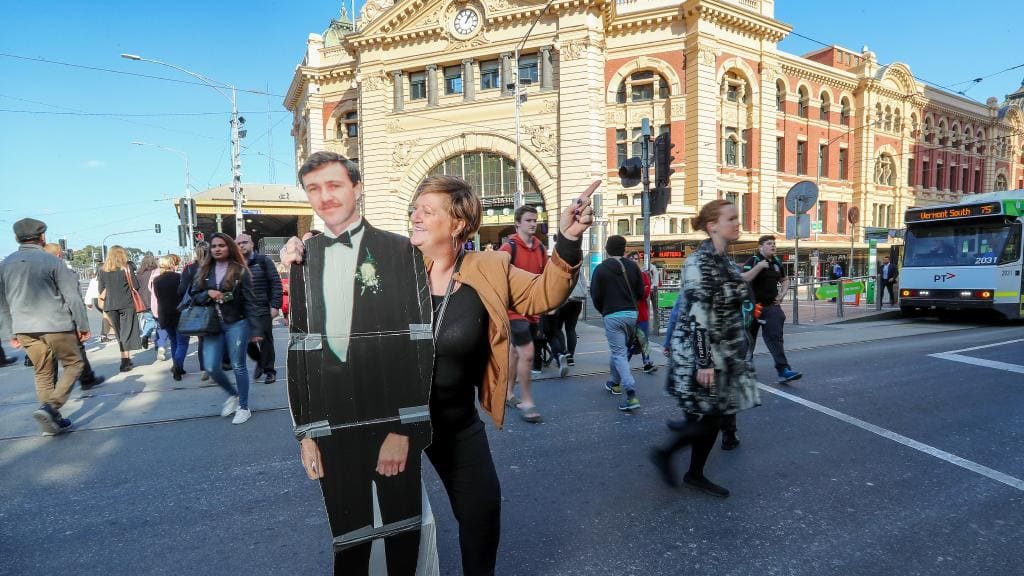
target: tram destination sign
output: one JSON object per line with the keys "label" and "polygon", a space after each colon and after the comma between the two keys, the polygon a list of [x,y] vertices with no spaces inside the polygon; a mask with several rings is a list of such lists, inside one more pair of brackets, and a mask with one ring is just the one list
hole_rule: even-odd
{"label": "tram destination sign", "polygon": [[907,210],[905,217],[905,223],[933,221],[990,216],[1002,214],[1002,206],[1000,202],[988,202],[984,203]]}

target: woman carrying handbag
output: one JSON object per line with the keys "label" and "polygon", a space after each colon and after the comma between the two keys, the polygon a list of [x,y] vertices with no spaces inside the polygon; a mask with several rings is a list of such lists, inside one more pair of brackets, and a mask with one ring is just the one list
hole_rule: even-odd
{"label": "woman carrying handbag", "polygon": [[[246,348],[248,343],[262,340],[259,336],[249,336],[259,327],[258,310],[251,276],[241,252],[231,237],[222,233],[214,233],[209,242],[209,254],[200,264],[189,292],[193,305],[211,307],[218,319],[219,333],[205,333],[202,338],[203,354],[203,368],[229,395],[220,414],[225,417],[234,415],[232,424],[242,424],[251,417],[248,401],[250,383],[246,362]],[[231,383],[221,366],[225,354],[229,358],[235,377],[235,384]],[[181,323],[185,321],[189,314],[187,310],[182,313]]]}
{"label": "woman carrying handbag", "polygon": [[137,291],[139,284],[134,265],[129,259],[126,251],[123,247],[116,245],[110,248],[102,268],[98,275],[98,286],[103,304],[103,311],[114,328],[118,341],[121,354],[120,372],[129,372],[133,367],[129,352],[142,348],[138,318],[139,306],[141,299]]}

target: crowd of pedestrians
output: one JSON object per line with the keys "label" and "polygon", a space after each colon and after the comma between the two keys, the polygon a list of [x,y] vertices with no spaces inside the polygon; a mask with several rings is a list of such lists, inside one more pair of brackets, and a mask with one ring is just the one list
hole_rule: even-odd
{"label": "crowd of pedestrians", "polygon": [[[272,338],[271,322],[281,307],[281,281],[274,263],[266,256],[253,254],[249,236],[239,237],[246,253],[227,235],[214,234],[212,251],[205,242],[196,248],[195,257],[180,274],[181,258],[172,254],[157,258],[146,254],[137,267],[122,246],[111,246],[98,270],[87,272],[88,286],[83,297],[79,287],[79,275],[64,262],[60,245],[46,242],[46,223],[28,217],[13,224],[19,248],[0,263],[0,334],[9,334],[8,350],[25,349],[25,365],[33,367],[39,408],[33,413],[44,435],[55,435],[71,429],[73,423],[60,413],[77,381],[83,391],[102,384],[106,377],[94,373],[84,344],[91,338],[86,309],[99,311],[103,319],[101,343],[107,341],[108,331],[118,343],[121,373],[134,370],[133,355],[155,343],[157,362],[171,359],[171,378],[182,380],[190,337],[177,331],[183,298],[213,308],[223,325],[216,332],[200,337],[200,363],[204,381],[210,377],[230,394],[221,415],[234,416],[233,423],[242,424],[251,417],[248,402],[249,379],[245,360],[246,346],[256,344],[252,352],[267,384],[275,382],[273,346],[260,346],[261,340]],[[0,345],[0,367],[12,365],[19,359]],[[254,293],[251,267],[256,271],[260,293]],[[223,372],[222,359],[233,373],[233,381]],[[203,362],[207,356],[213,364]]]}
{"label": "crowd of pedestrians", "polygon": [[[424,181],[413,198],[411,245],[423,255],[435,312],[433,368],[429,408],[434,438],[425,452],[439,473],[458,523],[464,573],[493,574],[500,532],[500,486],[476,402],[501,426],[507,406],[531,424],[542,420],[531,387],[531,378],[541,372],[544,349],[562,378],[575,363],[578,319],[588,295],[601,316],[609,351],[610,376],[604,389],[620,399],[618,410],[633,413],[642,407],[629,359],[640,354],[646,374],[655,371],[649,340],[651,274],[641,268],[639,254],[626,255],[626,238],[613,234],[604,245],[607,258],[594,269],[590,283],[579,273],[581,236],[590,225],[589,190],[563,215],[550,252],[536,236],[538,211],[528,206],[515,211],[516,231],[497,251],[467,252],[464,247],[481,223],[480,200],[464,180],[437,175]],[[182,267],[178,256],[145,257],[137,269],[124,247],[112,246],[82,299],[77,275],[60,260],[59,247],[46,244],[45,223],[27,217],[13,225],[20,249],[0,263],[0,333],[11,334],[11,347],[24,349],[34,369],[38,407],[32,415],[45,435],[57,435],[73,426],[61,412],[77,380],[85,390],[104,381],[90,368],[83,343],[90,338],[86,307],[100,311],[109,322],[119,346],[122,373],[133,370],[132,354],[156,342],[158,362],[169,357],[172,379],[182,380],[191,335],[199,336],[199,361],[204,380],[211,379],[227,394],[221,413],[239,425],[251,419],[250,383],[262,377],[267,385],[277,381],[272,325],[284,305],[280,270],[270,258],[255,252],[251,236],[216,233],[195,248],[194,259]],[[685,262],[681,288],[663,346],[670,359],[665,387],[677,399],[684,414],[668,423],[672,437],[650,455],[665,483],[677,485],[673,456],[685,447],[691,447],[689,466],[682,483],[722,498],[730,491],[707,478],[703,471],[721,430],[724,450],[739,446],[734,415],[760,403],[751,356],[759,331],[771,352],[781,382],[801,377],[788,365],[783,348],[781,298],[789,281],[774,253],[774,237],[762,237],[758,251],[741,269],[727,257],[726,247],[740,237],[739,213],[733,203],[716,199],[703,207],[693,226],[709,236]],[[388,478],[403,472],[410,446],[389,438],[382,448],[377,473]],[[358,242],[366,225],[350,201],[352,209],[345,222],[331,222],[330,242]],[[313,438],[301,438],[301,459],[309,477],[324,480],[324,456]],[[336,154],[307,170],[309,182],[354,170]],[[207,329],[185,328],[184,316],[196,308],[206,309]],[[13,360],[0,348],[0,366]],[[246,356],[255,362],[251,379]]]}

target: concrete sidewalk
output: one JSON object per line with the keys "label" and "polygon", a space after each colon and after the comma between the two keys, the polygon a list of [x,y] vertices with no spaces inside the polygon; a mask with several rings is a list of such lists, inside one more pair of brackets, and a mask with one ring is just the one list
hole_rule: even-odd
{"label": "concrete sidewalk", "polygon": [[[85,392],[76,387],[62,413],[74,421],[77,430],[100,430],[143,424],[150,425],[217,416],[227,396],[213,381],[200,381],[194,339],[186,363],[187,374],[181,382],[172,381],[169,361],[156,362],[154,348],[133,354],[134,369],[127,373],[118,373],[119,355],[117,342],[101,343],[95,338],[85,346],[96,372],[108,378],[103,385]],[[922,319],[889,318],[889,312],[874,316],[862,314],[868,321],[840,323],[830,320],[822,308],[819,315],[797,325],[786,324],[786,351],[818,349],[852,343],[975,328],[974,324],[945,323]],[[30,413],[38,407],[33,384],[33,369],[19,364],[0,369],[0,440],[40,436],[40,432]],[[576,366],[570,369],[569,377],[609,373],[608,349],[600,319],[592,314],[577,327],[579,338],[576,353]],[[275,384],[252,383],[250,390],[250,403],[256,418],[266,411],[287,411],[286,345],[288,328],[279,321],[275,326],[275,342],[277,349],[278,379]],[[651,377],[663,378],[666,359],[660,347],[664,336],[652,337],[652,361],[661,369]],[[532,379],[536,381],[561,380],[553,364]],[[755,356],[768,354],[762,342],[755,348]],[[642,360],[634,358],[631,364],[638,373]],[[89,312],[98,330],[99,315]],[[24,351],[14,351],[20,358]]]}

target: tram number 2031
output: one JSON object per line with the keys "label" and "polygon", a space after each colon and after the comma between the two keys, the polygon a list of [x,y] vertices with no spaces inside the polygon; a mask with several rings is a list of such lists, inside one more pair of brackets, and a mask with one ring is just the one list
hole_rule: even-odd
{"label": "tram number 2031", "polygon": [[997,260],[995,256],[984,256],[980,257],[975,257],[975,265],[984,264],[995,264]]}

